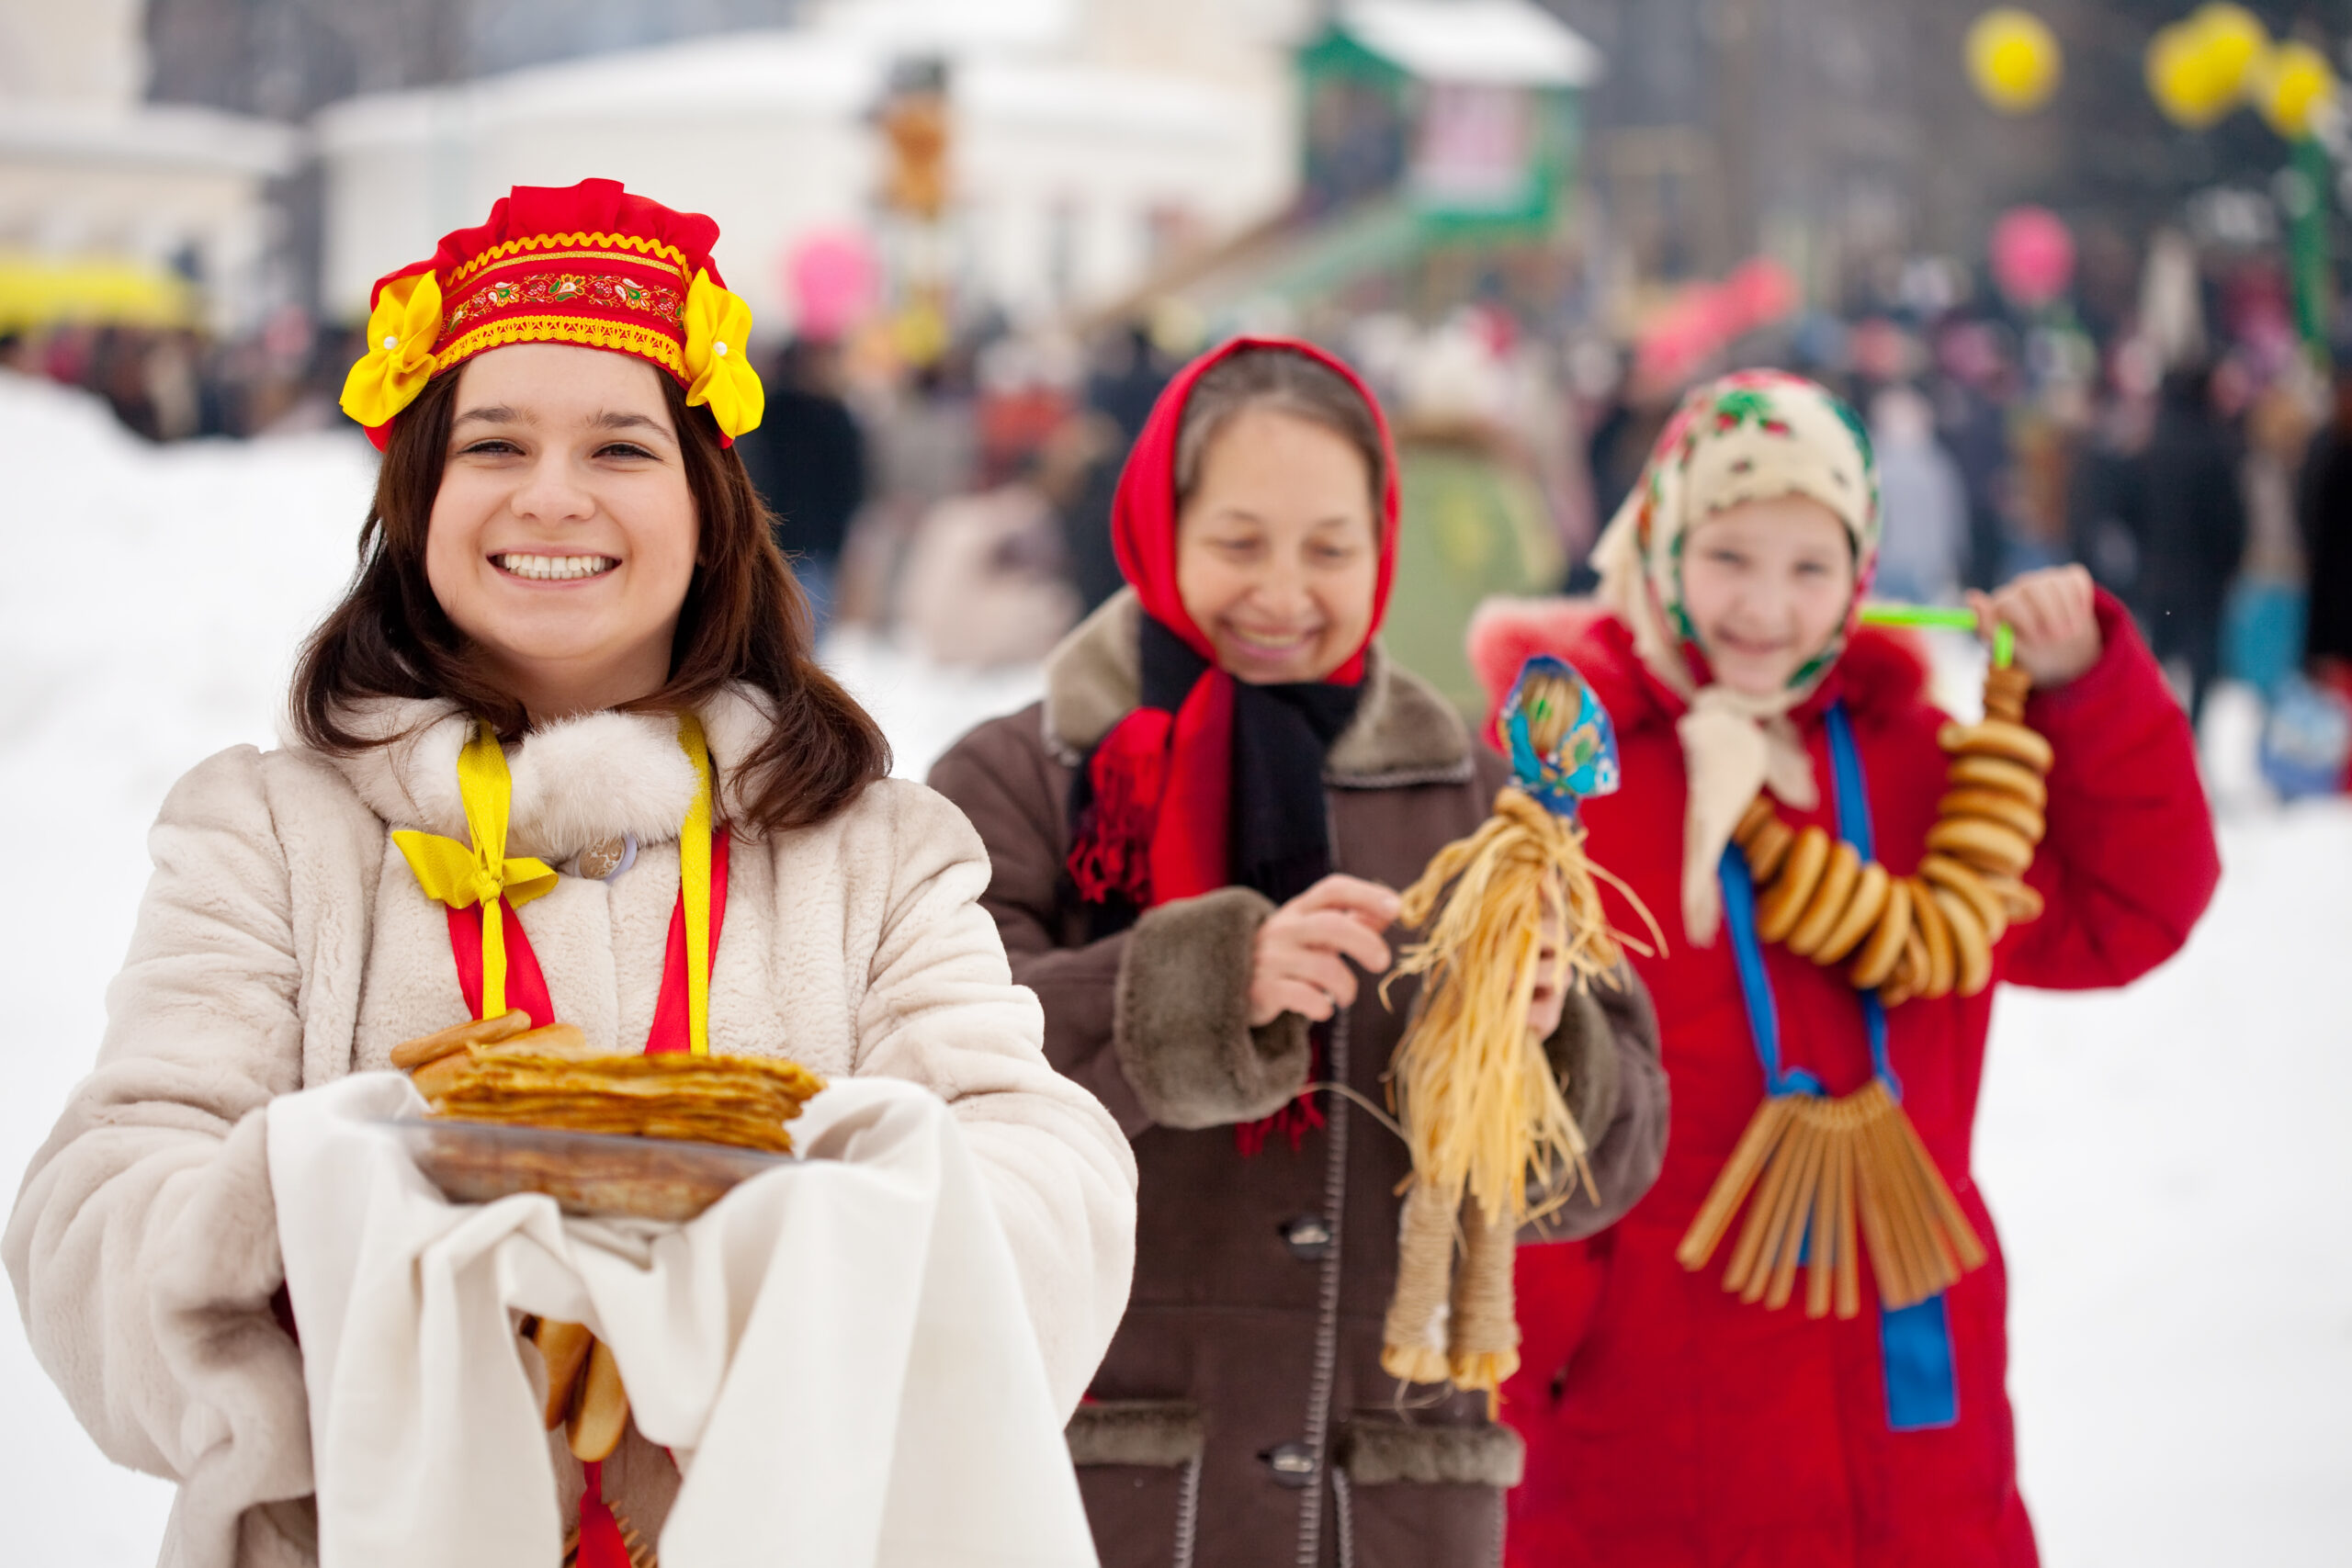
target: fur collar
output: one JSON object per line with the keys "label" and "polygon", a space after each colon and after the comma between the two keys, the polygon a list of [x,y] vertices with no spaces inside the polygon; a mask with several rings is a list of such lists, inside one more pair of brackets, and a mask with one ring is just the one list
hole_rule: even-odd
{"label": "fur collar", "polygon": [[[1629,630],[1602,605],[1589,598],[1493,599],[1480,606],[1470,629],[1469,643],[1473,663],[1492,713],[1528,655],[1549,652],[1568,660],[1584,674],[1620,731],[1630,732],[1653,725],[1670,728],[1686,705],[1642,663]],[[1828,677],[1790,716],[1808,728],[1830,701],[1842,698],[1859,719],[1892,714],[1927,701],[1929,670],[1924,647],[1916,635],[1900,629],[1859,626]]]}
{"label": "fur collar", "polygon": [[[1325,782],[1338,787],[1391,787],[1413,783],[1457,781],[1471,776],[1471,739],[1465,724],[1429,684],[1392,662],[1376,641],[1369,651],[1363,696],[1355,716],[1329,749],[1326,761]],[[1059,644],[1046,660],[1045,730],[1048,746],[1065,765],[1075,765],[1140,701],[1140,607],[1133,589],[1124,589],[1093,613]]]}
{"label": "fur collar", "polygon": [[[508,852],[561,862],[616,834],[634,834],[641,843],[662,843],[676,838],[695,791],[694,771],[676,740],[674,722],[663,716],[607,711],[562,720],[534,730],[507,753],[513,786]],[[356,728],[388,739],[354,756],[325,758],[371,809],[392,829],[420,829],[467,841],[468,834],[457,777],[457,757],[472,732],[472,720],[444,701],[387,699],[359,708]],[[765,698],[751,688],[735,685],[712,699],[700,714],[719,779],[722,814],[741,815],[738,766],[766,736],[771,722]]]}

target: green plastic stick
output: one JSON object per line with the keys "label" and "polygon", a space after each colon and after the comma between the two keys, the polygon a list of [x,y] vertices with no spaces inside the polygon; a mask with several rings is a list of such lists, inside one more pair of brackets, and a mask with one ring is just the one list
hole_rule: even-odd
{"label": "green plastic stick", "polygon": [[[1885,602],[1867,604],[1860,608],[1860,619],[1867,624],[1977,631],[1978,615],[1970,609]],[[2010,665],[2014,655],[2014,636],[2012,628],[2004,622],[1995,627],[1992,656],[1996,668]]]}

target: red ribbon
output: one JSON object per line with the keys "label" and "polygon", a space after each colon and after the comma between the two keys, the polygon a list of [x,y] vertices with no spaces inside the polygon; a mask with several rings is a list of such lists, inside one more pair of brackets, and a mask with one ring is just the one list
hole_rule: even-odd
{"label": "red ribbon", "polygon": [[[662,986],[644,1054],[681,1054],[690,1049],[685,962],[684,892],[683,887],[670,925]],[[535,1029],[554,1022],[554,1010],[545,977],[516,911],[501,899],[508,966],[507,989],[509,1005],[526,1010]],[[480,1016],[483,988],[481,908],[473,906],[445,910],[462,996],[470,1014]],[[731,835],[723,830],[713,834],[711,873],[710,962],[714,971],[725,913]]]}
{"label": "red ribbon", "polygon": [[601,1461],[583,1463],[584,1486],[580,1504],[578,1542],[574,1568],[633,1568],[618,1523],[603,1495]]}

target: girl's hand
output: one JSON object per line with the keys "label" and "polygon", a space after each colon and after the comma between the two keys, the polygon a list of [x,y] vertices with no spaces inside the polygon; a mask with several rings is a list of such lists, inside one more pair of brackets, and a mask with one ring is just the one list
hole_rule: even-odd
{"label": "girl's hand", "polygon": [[1537,954],[1538,977],[1531,998],[1528,1029],[1539,1040],[1548,1040],[1560,1025],[1566,1006],[1566,989],[1554,981],[1550,967],[1557,962],[1564,936],[1563,924],[1557,914],[1547,910],[1540,925]]}
{"label": "girl's hand", "polygon": [[1400,901],[1397,894],[1377,884],[1342,874],[1330,874],[1275,911],[1257,931],[1248,995],[1250,1026],[1261,1028],[1287,1010],[1321,1022],[1355,999],[1359,983],[1349,959],[1369,975],[1383,974],[1391,963],[1390,950],[1380,934],[1396,919]]}
{"label": "girl's hand", "polygon": [[2004,621],[2014,629],[2016,662],[2030,673],[2037,690],[2053,690],[2088,671],[2104,651],[2094,608],[2094,581],[2085,567],[2070,565],[2022,573],[1991,595],[1973,592],[1967,596],[1971,607],[1978,614],[1984,638],[1990,644],[1994,624]]}

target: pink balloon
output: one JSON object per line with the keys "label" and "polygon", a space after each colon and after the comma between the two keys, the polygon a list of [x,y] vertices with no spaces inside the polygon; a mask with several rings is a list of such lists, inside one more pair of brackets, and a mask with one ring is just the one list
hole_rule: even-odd
{"label": "pink balloon", "polygon": [[2020,206],[2005,212],[1995,224],[1988,243],[1995,283],[2014,303],[2030,308],[2046,305],[2064,292],[2075,275],[2075,251],[2072,236],[2063,220],[2048,209],[2034,206]]}
{"label": "pink balloon", "polygon": [[872,246],[864,235],[851,231],[829,231],[805,236],[793,246],[785,264],[786,281],[796,310],[795,332],[801,338],[825,340],[837,339],[872,312],[879,294],[879,267]]}
{"label": "pink balloon", "polygon": [[1645,328],[1636,345],[1636,368],[1653,380],[1674,381],[1689,375],[1705,357],[1747,333],[1770,324],[1795,310],[1802,302],[1802,288],[1785,267],[1770,257],[1757,255],[1740,264],[1719,284],[1698,283],[1685,287]]}

